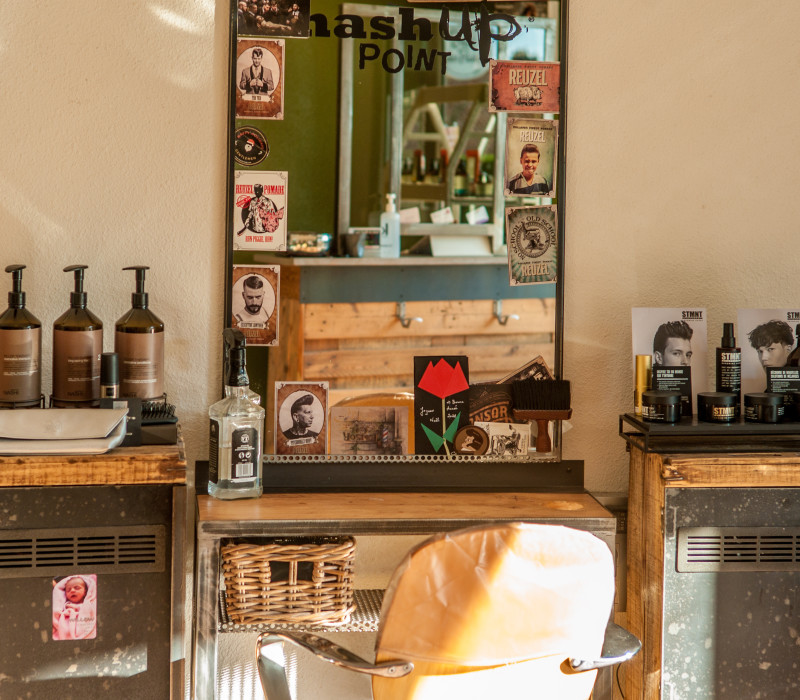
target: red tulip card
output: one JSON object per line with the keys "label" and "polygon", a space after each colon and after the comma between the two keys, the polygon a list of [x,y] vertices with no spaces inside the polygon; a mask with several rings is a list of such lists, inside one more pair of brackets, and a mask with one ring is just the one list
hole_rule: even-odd
{"label": "red tulip card", "polygon": [[460,426],[468,424],[469,403],[468,360],[467,356],[424,356],[414,358],[414,374],[415,450],[416,454],[429,454],[449,456],[454,453],[453,441]]}

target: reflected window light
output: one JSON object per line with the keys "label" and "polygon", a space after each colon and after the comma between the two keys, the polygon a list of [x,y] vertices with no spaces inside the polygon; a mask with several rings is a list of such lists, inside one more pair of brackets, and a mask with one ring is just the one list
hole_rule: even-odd
{"label": "reflected window light", "polygon": [[[150,10],[160,21],[171,27],[190,34],[198,36],[204,34],[204,24],[189,16],[183,15],[161,5],[152,4],[148,6]],[[204,10],[204,14],[208,15],[209,8],[207,2],[198,4]]]}

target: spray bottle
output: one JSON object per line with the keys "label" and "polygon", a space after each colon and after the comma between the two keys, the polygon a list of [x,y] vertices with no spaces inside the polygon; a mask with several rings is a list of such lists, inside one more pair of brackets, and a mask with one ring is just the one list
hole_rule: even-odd
{"label": "spray bottle", "polygon": [[209,470],[208,494],[216,498],[227,499],[258,497],[262,494],[262,446],[263,442],[265,410],[248,398],[249,380],[246,370],[245,336],[241,331],[228,328],[222,332],[230,359],[225,385],[225,397],[209,407],[210,427]]}
{"label": "spray bottle", "polygon": [[0,407],[10,408],[35,407],[41,405],[41,322],[25,307],[25,294],[22,290],[22,271],[27,266],[17,264],[6,266],[5,271],[12,274],[13,290],[8,295],[8,308],[0,317]]}
{"label": "spray bottle", "polygon": [[99,318],[87,309],[87,295],[83,290],[85,265],[69,265],[63,271],[74,273],[74,290],[70,295],[70,308],[55,321],[53,328],[53,382],[52,403],[53,407],[88,407],[99,406],[100,392],[100,359],[103,347],[103,325]]}
{"label": "spray bottle", "polygon": [[145,291],[145,274],[149,267],[145,266],[129,266],[122,270],[134,270],[136,275],[136,291],[132,295],[132,308],[117,321],[115,328],[115,352],[119,355],[120,380],[119,395],[126,398],[131,397],[146,400],[160,399],[164,393],[164,324],[148,307],[148,295]]}

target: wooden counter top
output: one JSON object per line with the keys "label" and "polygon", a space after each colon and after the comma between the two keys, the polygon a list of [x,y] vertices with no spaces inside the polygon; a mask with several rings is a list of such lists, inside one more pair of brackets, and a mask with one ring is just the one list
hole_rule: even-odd
{"label": "wooden counter top", "polygon": [[0,487],[99,485],[171,484],[185,483],[187,466],[183,440],[179,437],[178,444],[118,448],[101,455],[0,456]]}
{"label": "wooden counter top", "polygon": [[255,521],[384,520],[428,520],[432,519],[481,520],[488,518],[495,520],[540,520],[564,518],[610,518],[614,516],[588,494],[538,493],[336,493],[268,494],[256,499],[225,501],[202,495],[197,497],[198,511],[198,522]]}

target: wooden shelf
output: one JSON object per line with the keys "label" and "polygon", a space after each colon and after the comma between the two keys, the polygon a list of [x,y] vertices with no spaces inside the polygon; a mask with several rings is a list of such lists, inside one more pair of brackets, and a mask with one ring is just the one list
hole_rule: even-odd
{"label": "wooden shelf", "polygon": [[174,445],[160,445],[118,448],[101,455],[57,455],[0,457],[0,487],[104,485],[169,484],[185,484],[187,466],[183,440],[179,433],[178,443]]}
{"label": "wooden shelf", "polygon": [[589,494],[545,493],[304,493],[269,494],[256,499],[225,501],[201,495],[197,496],[198,524],[212,522],[218,525],[224,522],[240,523],[247,521],[259,521],[266,532],[270,527],[270,523],[292,521],[302,523],[307,527],[314,521],[349,521],[350,525],[363,521],[388,524],[392,522],[444,520],[461,521],[545,520],[567,518],[607,518],[614,517]]}

